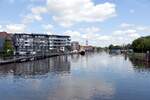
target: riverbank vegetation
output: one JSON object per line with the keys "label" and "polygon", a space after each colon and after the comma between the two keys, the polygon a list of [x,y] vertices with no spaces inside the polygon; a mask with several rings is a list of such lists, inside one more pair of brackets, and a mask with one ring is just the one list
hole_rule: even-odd
{"label": "riverbank vegetation", "polygon": [[150,50],[150,36],[145,36],[147,37],[141,37],[137,39],[135,39],[132,43],[132,48],[134,52],[133,54],[129,54],[129,57],[136,60],[145,61],[150,61],[150,52],[149,54]]}
{"label": "riverbank vegetation", "polygon": [[[150,36],[145,36],[147,37],[141,37],[136,39],[131,43],[133,44],[121,45],[123,46],[117,45],[112,45],[112,44],[108,47],[110,51],[111,50],[119,50],[117,49],[122,50],[124,51],[125,50],[127,54],[128,54],[131,59],[133,59],[141,61],[146,61],[147,62],[148,61],[149,63],[150,59]],[[129,52],[131,50],[134,52]]]}
{"label": "riverbank vegetation", "polygon": [[4,45],[3,48],[3,52],[1,54],[2,57],[9,57],[13,55],[14,49],[12,43],[9,39],[5,39]]}
{"label": "riverbank vegetation", "polygon": [[133,41],[132,46],[134,52],[143,53],[147,53],[145,52],[150,51],[150,36],[146,36],[148,37],[142,37],[137,39]]}
{"label": "riverbank vegetation", "polygon": [[145,53],[128,53],[129,58],[135,59],[136,60],[140,60],[140,61],[145,59],[146,55]]}
{"label": "riverbank vegetation", "polygon": [[123,45],[115,45],[111,44],[112,45],[109,45],[108,49],[110,50],[112,50],[116,49],[114,50],[118,49],[123,50],[127,50],[132,49],[132,45],[131,44]]}

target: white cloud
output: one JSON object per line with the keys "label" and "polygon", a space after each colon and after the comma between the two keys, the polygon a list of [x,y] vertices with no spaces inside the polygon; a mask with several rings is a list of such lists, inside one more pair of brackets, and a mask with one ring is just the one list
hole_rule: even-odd
{"label": "white cloud", "polygon": [[71,39],[75,41],[80,41],[81,42],[83,38],[81,33],[77,31],[67,30],[69,31],[67,31],[62,34],[71,36]]}
{"label": "white cloud", "polygon": [[[44,18],[42,18],[42,14],[47,14],[49,13],[54,21],[58,24],[62,26],[67,27],[71,26],[77,23],[84,22],[101,22],[108,19],[113,17],[116,16],[116,8],[115,4],[107,2],[106,3],[96,4],[91,0],[44,0],[46,1],[46,5],[44,6],[37,6],[30,8],[30,13],[29,13],[25,16],[24,17],[22,22],[26,24],[27,23],[31,23],[35,21],[40,21]],[[31,0],[32,2],[36,0]]]}
{"label": "white cloud", "polygon": [[[31,23],[35,21],[42,21],[43,19],[42,15],[45,14],[49,14],[57,24],[67,27],[71,26],[77,23],[81,23],[84,22],[88,23],[95,22],[101,22],[113,17],[117,15],[116,12],[116,5],[112,3],[106,2],[107,3],[96,4],[91,0],[43,0],[47,2],[45,6],[38,6],[30,8],[30,12],[26,15],[24,17],[22,23],[24,24],[14,24],[6,25],[5,28],[1,28],[4,29],[8,31],[9,32],[22,32],[26,30],[27,24]],[[119,27],[119,28],[114,31],[110,34],[104,34],[104,32],[102,36],[101,29],[101,28],[93,26],[92,27],[76,29],[75,31],[71,30],[69,30],[63,33],[63,34],[71,36],[73,41],[78,41],[82,44],[85,44],[85,41],[88,40],[90,44],[98,46],[107,46],[110,44],[120,44],[118,45],[130,43],[136,38],[140,37],[142,34],[142,32],[147,32],[147,34],[150,34],[150,27],[140,26],[134,24],[126,23],[122,23]],[[45,31],[49,33],[50,34],[52,34],[51,30],[53,29],[53,25],[49,24],[45,24],[47,25],[41,25]],[[130,13],[134,12],[131,8]],[[32,2],[36,2],[36,0],[31,0]]]}
{"label": "white cloud", "polygon": [[0,24],[0,32],[4,31],[3,28],[2,24],[1,26]]}
{"label": "white cloud", "polygon": [[30,9],[30,13],[26,14],[23,18],[22,22],[23,24],[27,24],[31,23],[35,21],[42,21],[43,19],[42,14],[46,13],[47,12],[47,8],[43,6],[38,6],[34,7],[31,7]]}
{"label": "white cloud", "polygon": [[38,15],[31,14],[27,14],[29,15],[24,16],[22,23],[25,24],[32,23],[30,22],[37,21],[41,21],[42,19],[42,17],[41,16],[37,14]]}
{"label": "white cloud", "polygon": [[44,30],[48,31],[53,29],[54,26],[51,24],[45,24],[41,26],[45,29]]}
{"label": "white cloud", "polygon": [[[90,33],[86,33],[85,31],[85,34],[82,30],[82,32],[69,30],[69,31],[64,32],[64,35],[67,35],[71,36],[72,41],[79,41],[81,45],[85,45],[86,44],[86,40],[90,41],[89,42],[89,45],[102,46],[104,46],[108,44],[107,41],[108,43],[111,37],[109,36],[100,35],[100,34],[93,32],[95,33],[88,32]],[[86,28],[89,29],[91,28]]]}
{"label": "white cloud", "polygon": [[34,14],[40,14],[48,12],[46,11],[48,10],[44,7],[40,6],[36,7],[31,8],[31,12]]}
{"label": "white cloud", "polygon": [[97,27],[93,26],[92,27],[84,28],[79,29],[83,32],[88,33],[97,33],[101,31],[101,29]]}
{"label": "white cloud", "polygon": [[102,30],[100,28],[93,26],[92,27],[84,28],[80,28],[79,31],[69,31],[65,32],[68,33],[65,35],[70,35],[73,41],[80,41],[80,43],[84,45],[86,40],[89,40],[90,43],[94,45],[96,45],[96,40],[98,43],[98,37],[100,37],[100,34],[97,34]]}
{"label": "white cloud", "polygon": [[23,24],[8,24],[10,25],[6,25],[4,29],[8,32],[12,33],[19,32],[25,32],[26,26]]}
{"label": "white cloud", "polygon": [[140,31],[143,31],[148,29],[148,27],[138,26],[136,29]]}
{"label": "white cloud", "polygon": [[64,26],[70,26],[78,22],[101,22],[112,17],[116,15],[116,11],[115,4],[107,2],[102,4],[98,4],[96,5],[90,0],[47,0],[47,2],[48,10],[52,13],[53,17],[53,19],[61,25]]}
{"label": "white cloud", "polygon": [[128,35],[133,34],[137,32],[137,30],[133,29],[128,29],[124,30],[117,30],[113,32],[113,35],[117,36]]}
{"label": "white cloud", "polygon": [[113,42],[116,44],[125,44],[130,43],[135,39],[141,36],[145,36],[150,34],[150,29],[149,31],[150,27],[148,26],[143,26],[132,24],[126,23],[122,23],[119,28],[119,29],[114,31],[111,36],[112,36],[115,41]]}
{"label": "white cloud", "polygon": [[[80,32],[74,31],[68,31],[68,34],[66,34],[72,36],[72,40],[75,41],[80,41],[80,43],[84,45],[86,40],[90,41],[89,42],[89,44],[97,46],[109,46],[107,45],[114,44],[119,45],[131,43],[133,40],[139,37],[140,37],[140,36],[137,30],[135,29],[128,29],[124,30],[124,29],[117,30],[113,32],[110,34],[101,35],[103,34],[99,32],[101,32],[99,28],[95,27],[90,27],[88,28],[84,28],[81,30],[80,28]],[[85,31],[82,30],[84,29]]]}
{"label": "white cloud", "polygon": [[122,28],[129,28],[134,27],[134,24],[124,23],[123,23],[119,26]]}
{"label": "white cloud", "polygon": [[131,43],[133,40],[139,37],[140,37],[140,36],[137,30],[135,29],[127,29],[125,30],[117,30],[113,32],[112,36],[115,41],[116,39],[116,43],[123,44]]}
{"label": "white cloud", "polygon": [[141,33],[141,35],[149,35],[150,33],[150,26],[146,26],[133,24],[127,23],[122,23],[120,26],[120,27],[122,30],[126,30],[131,29],[132,30],[136,30],[136,31]]}
{"label": "white cloud", "polygon": [[134,24],[130,24],[126,23],[125,25],[121,24],[119,25],[124,27],[120,27],[114,31],[110,34],[104,34],[104,32],[102,36],[101,29],[96,27],[80,28],[79,31],[69,31],[65,32],[66,34],[64,35],[69,35],[71,36],[73,41],[78,41],[83,45],[85,45],[85,41],[88,40],[90,45],[101,46],[107,46],[111,44],[120,45],[131,43],[132,43],[133,40],[141,36],[145,36],[150,34],[150,27],[136,25]]}

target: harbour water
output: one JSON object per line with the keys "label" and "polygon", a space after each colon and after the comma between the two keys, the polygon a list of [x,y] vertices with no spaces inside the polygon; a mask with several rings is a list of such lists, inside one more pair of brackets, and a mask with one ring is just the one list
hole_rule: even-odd
{"label": "harbour water", "polygon": [[10,64],[4,65],[0,65],[0,100],[150,100],[150,65],[146,63],[138,62],[134,60],[130,60],[127,56],[122,55],[110,54],[103,52],[98,53],[90,53],[83,56],[79,55],[73,55],[53,57],[41,60],[34,61],[21,63]]}

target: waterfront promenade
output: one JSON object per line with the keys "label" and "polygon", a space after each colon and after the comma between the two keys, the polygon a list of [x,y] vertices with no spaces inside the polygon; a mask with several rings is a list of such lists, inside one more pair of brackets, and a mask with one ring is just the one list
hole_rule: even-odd
{"label": "waterfront promenade", "polygon": [[34,55],[24,56],[14,57],[10,59],[4,60],[0,60],[0,65],[4,64],[17,63],[25,62],[30,61],[43,59],[56,56],[66,55],[73,54],[78,54],[76,53],[50,53],[52,54],[44,55]]}

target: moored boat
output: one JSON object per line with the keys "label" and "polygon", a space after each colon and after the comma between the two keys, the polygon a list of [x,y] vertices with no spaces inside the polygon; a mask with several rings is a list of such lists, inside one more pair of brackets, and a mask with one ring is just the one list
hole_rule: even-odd
{"label": "moored boat", "polygon": [[85,51],[81,51],[79,52],[81,55],[85,55]]}

